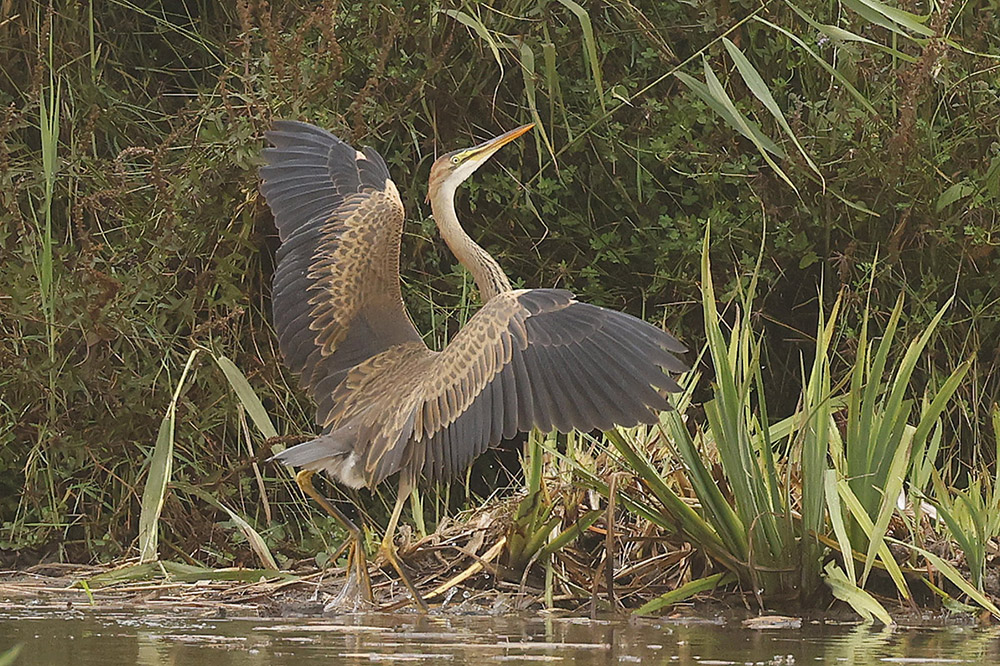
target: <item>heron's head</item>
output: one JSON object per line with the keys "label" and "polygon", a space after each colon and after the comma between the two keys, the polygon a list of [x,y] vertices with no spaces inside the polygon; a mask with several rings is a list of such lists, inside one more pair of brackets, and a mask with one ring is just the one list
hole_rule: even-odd
{"label": "heron's head", "polygon": [[471,148],[457,150],[446,154],[438,158],[431,167],[428,191],[428,201],[438,191],[444,188],[453,191],[503,146],[524,134],[534,126],[533,123],[519,127]]}

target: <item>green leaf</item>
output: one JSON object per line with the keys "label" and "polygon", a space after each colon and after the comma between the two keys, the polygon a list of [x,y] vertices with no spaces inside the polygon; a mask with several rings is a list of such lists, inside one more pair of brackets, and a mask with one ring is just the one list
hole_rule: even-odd
{"label": "green leaf", "polygon": [[557,534],[545,547],[541,549],[540,557],[544,558],[558,551],[576,539],[594,524],[605,512],[603,509],[592,509],[578,519],[573,525]]}
{"label": "green leaf", "polygon": [[944,590],[935,585],[925,577],[920,580],[935,594],[941,599],[944,607],[952,613],[961,613],[973,615],[979,611],[976,607],[960,602],[949,594]]}
{"label": "green leaf", "polygon": [[697,594],[715,589],[721,586],[736,582],[736,576],[730,572],[722,572],[691,581],[646,603],[634,611],[636,616],[647,615],[684,601]]}
{"label": "green leaf", "polygon": [[[806,13],[787,0],[786,4],[811,26],[818,31],[836,41],[844,42],[846,41],[862,43],[879,49],[897,58],[910,63],[918,61],[916,57],[834,25],[822,24],[816,21]],[[797,43],[801,43],[799,39],[795,38]],[[779,30],[785,31],[775,26]]]}
{"label": "green leaf", "polygon": [[923,411],[913,436],[914,446],[923,447],[927,437],[961,383],[972,364],[973,360],[969,359],[960,364],[949,376],[937,391],[930,403]]}
{"label": "green leaf", "polygon": [[983,186],[988,194],[992,197],[996,197],[1000,196],[1000,155],[993,158],[983,177]]}
{"label": "green leaf", "polygon": [[245,519],[220,501],[207,491],[182,481],[175,481],[173,484],[175,488],[184,492],[195,495],[216,508],[224,511],[237,526],[247,539],[252,549],[266,569],[275,570],[279,568],[263,538]]}
{"label": "green leaf", "polygon": [[158,559],[158,521],[161,513],[167,487],[172,469],[173,447],[175,418],[173,410],[169,409],[161,421],[153,451],[150,459],[149,470],[142,497],[138,536],[140,562],[150,562]]}
{"label": "green leaf", "polygon": [[[911,594],[899,566],[885,542],[884,534],[880,536],[875,533],[874,524],[863,506],[851,490],[850,486],[846,479],[840,479],[837,483],[837,491],[846,506],[865,534],[869,541],[879,540],[877,551],[879,557],[903,598],[909,599]],[[850,551],[844,551],[846,558]]]}
{"label": "green leaf", "polygon": [[719,558],[722,563],[732,563],[732,556],[724,546],[711,526],[691,507],[671,489],[643,455],[617,430],[606,431],[605,435],[627,462],[629,466],[648,486],[654,495],[674,518],[685,532],[695,543],[704,548],[711,556]]}
{"label": "green leaf", "polygon": [[561,113],[563,128],[567,136],[567,143],[571,144],[574,142],[573,125],[569,119],[560,84],[557,69],[557,55],[555,45],[547,40],[542,46],[546,85],[550,102],[550,126],[554,126],[554,109],[557,105]]}
{"label": "green leaf", "polygon": [[824,69],[836,79],[838,83],[854,97],[868,113],[877,116],[878,114],[876,110],[866,97],[855,88],[844,76],[841,72],[826,62],[826,60],[816,53],[800,38],[787,30],[762,18],[755,16],[755,20],[776,30],[787,36],[807,52]]}
{"label": "green leaf", "polygon": [[847,570],[847,576],[853,584],[857,579],[853,558],[851,555],[853,547],[846,529],[839,497],[836,469],[825,471],[824,478],[825,496],[831,523],[841,551]]}
{"label": "green leaf", "polygon": [[824,580],[835,597],[847,603],[860,615],[866,620],[870,621],[876,619],[889,627],[894,624],[892,618],[882,605],[867,592],[859,587],[847,577],[835,562],[829,562],[825,568]]}
{"label": "green leaf", "polygon": [[935,205],[935,211],[939,212],[953,203],[974,193],[977,188],[973,185],[965,181],[960,181],[947,188],[939,197]]}
{"label": "green leaf", "polygon": [[933,553],[910,543],[903,542],[890,537],[889,540],[899,545],[904,546],[922,555],[951,582],[958,587],[975,602],[988,611],[996,618],[1000,618],[1000,609],[981,592],[968,582],[954,566]]}
{"label": "green leaf", "polygon": [[895,450],[882,490],[882,501],[875,521],[869,534],[870,541],[865,561],[865,568],[860,580],[862,586],[867,580],[877,551],[882,544],[892,515],[895,510],[897,499],[902,491],[903,485],[906,478],[906,470],[910,460],[910,444],[912,440],[912,427],[910,437],[904,437]]}
{"label": "green leaf", "polygon": [[769,154],[771,151],[757,138],[762,135],[759,129],[755,132],[751,130],[750,121],[738,111],[708,62],[707,58],[703,58],[703,68],[709,93],[727,110],[730,116],[744,131],[744,135],[751,139],[764,159],[781,178],[798,194],[797,188]]}
{"label": "green leaf", "polygon": [[19,654],[24,647],[24,643],[17,643],[0,654],[0,666],[12,666],[14,665]]}
{"label": "green leaf", "polygon": [[200,350],[195,349],[190,354],[174,392],[166,413],[161,422],[156,441],[150,457],[149,469],[142,496],[138,535],[140,562],[145,563],[155,561],[158,557],[158,523],[172,471],[175,423],[177,402],[192,364]]}
{"label": "green leaf", "polygon": [[675,76],[690,89],[721,117],[728,125],[741,134],[755,143],[760,143],[765,149],[779,157],[784,158],[784,153],[771,139],[764,135],[756,124],[746,118],[742,124],[731,114],[729,110],[714,97],[705,84],[682,72],[676,72]]}
{"label": "green leaf", "polygon": [[727,38],[723,37],[723,44],[734,61],[741,76],[753,94],[762,102],[794,144],[809,166],[818,175],[825,190],[825,180],[818,168],[801,144],[792,130],[762,77],[736,45]]}
{"label": "green leaf", "polygon": [[520,62],[526,97],[530,113],[535,124],[535,129],[549,153],[553,162],[557,161],[554,149],[550,142],[539,112],[536,99],[535,79],[536,75],[534,53],[525,41],[511,39],[512,43],[520,52]]}
{"label": "green leaf", "polygon": [[192,582],[207,580],[243,581],[249,583],[258,582],[262,578],[279,578],[287,580],[294,580],[298,577],[275,570],[231,568],[215,569],[161,560],[159,561],[140,564],[130,564],[76,583],[77,587],[86,587],[97,589],[128,582],[164,579]]}
{"label": "green leaf", "polygon": [[844,4],[871,21],[888,28],[893,29],[887,24],[877,20],[878,15],[884,17],[893,23],[919,35],[932,38],[935,34],[933,30],[924,25],[929,17],[921,16],[895,8],[874,0],[844,0]]}
{"label": "green leaf", "polygon": [[586,10],[580,5],[572,0],[557,0],[563,5],[569,9],[577,18],[581,26],[586,54],[602,113],[606,114],[606,109],[600,64],[598,57],[596,42],[590,17]]}
{"label": "green leaf", "polygon": [[231,360],[221,355],[215,357],[216,362],[226,377],[254,424],[264,437],[268,439],[279,436],[270,419],[261,401],[253,390],[245,376]]}
{"label": "green leaf", "polygon": [[497,42],[493,39],[485,25],[477,18],[459,10],[441,10],[442,13],[456,20],[470,28],[486,43],[492,54],[498,66],[501,80],[504,76],[504,69]]}

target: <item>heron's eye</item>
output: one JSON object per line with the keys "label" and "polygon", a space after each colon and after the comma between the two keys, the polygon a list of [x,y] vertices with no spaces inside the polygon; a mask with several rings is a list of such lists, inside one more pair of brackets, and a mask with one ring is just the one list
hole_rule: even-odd
{"label": "heron's eye", "polygon": [[456,155],[451,157],[451,162],[454,166],[455,165],[459,164],[460,161],[459,156]]}

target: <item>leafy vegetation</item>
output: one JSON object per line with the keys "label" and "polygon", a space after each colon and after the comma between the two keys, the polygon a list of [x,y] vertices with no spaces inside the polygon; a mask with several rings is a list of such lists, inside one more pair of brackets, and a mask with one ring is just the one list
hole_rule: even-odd
{"label": "leafy vegetation", "polygon": [[[533,439],[561,464],[551,470],[529,456],[530,502],[521,505],[509,563],[542,562],[558,583],[555,549],[589,529],[557,506],[570,500],[544,489],[549,475],[602,492],[632,524],[680,531],[751,589],[804,595],[825,578],[836,595],[852,596],[884,565],[904,598],[911,565],[930,563],[925,537],[946,530],[976,592],[991,591],[983,570],[997,544],[994,412],[1000,387],[996,237],[1000,190],[1000,49],[995,2],[885,3],[875,0],[672,3],[515,0],[502,13],[476,2],[430,5],[394,0],[375,5],[322,2],[308,9],[267,2],[31,2],[0,18],[0,423],[0,560],[109,560],[142,551],[200,566],[280,564],[335,553],[332,522],[303,505],[284,472],[262,463],[274,447],[310,430],[312,407],[280,364],[267,316],[275,231],[255,188],[262,132],[274,117],[306,118],[385,155],[410,211],[403,260],[407,303],[431,344],[441,346],[476,306],[469,279],[439,241],[422,196],[434,154],[534,120],[534,139],[479,174],[461,195],[462,217],[520,285],[569,287],[590,301],[665,322],[694,348],[708,340],[682,405],[648,441],[629,434],[564,449]],[[502,466],[486,461],[462,484],[419,492],[420,531],[509,481]],[[602,477],[593,457],[625,461],[644,486]],[[377,523],[389,501],[376,494],[355,497]],[[709,566],[687,591],[722,582]],[[678,485],[672,465],[682,465],[688,485]],[[931,508],[942,518],[928,533]],[[895,509],[900,492],[912,508]]]}

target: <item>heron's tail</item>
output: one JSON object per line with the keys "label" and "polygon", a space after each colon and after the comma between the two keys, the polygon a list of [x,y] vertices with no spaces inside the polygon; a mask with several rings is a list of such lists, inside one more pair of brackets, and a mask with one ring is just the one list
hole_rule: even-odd
{"label": "heron's tail", "polygon": [[346,426],[291,447],[275,455],[270,459],[279,461],[287,465],[317,471],[325,471],[336,480],[350,487],[358,488],[367,484],[355,448],[357,437],[356,429],[351,426]]}

